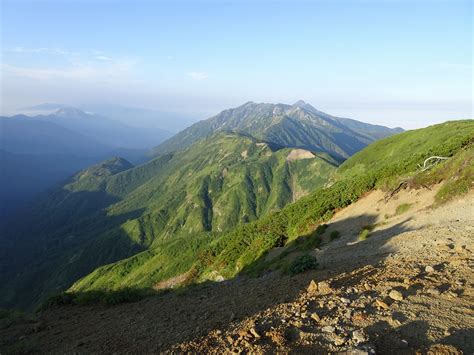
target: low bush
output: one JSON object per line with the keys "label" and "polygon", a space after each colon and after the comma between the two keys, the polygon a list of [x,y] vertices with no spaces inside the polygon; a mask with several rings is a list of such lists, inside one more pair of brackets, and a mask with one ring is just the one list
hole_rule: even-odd
{"label": "low bush", "polygon": [[288,272],[293,275],[301,273],[309,270],[313,270],[317,268],[318,267],[318,263],[316,258],[315,257],[308,254],[303,254],[297,258],[290,264],[288,268]]}
{"label": "low bush", "polygon": [[340,232],[336,230],[335,230],[331,232],[330,235],[330,239],[333,240],[340,238],[341,236]]}
{"label": "low bush", "polygon": [[370,234],[370,230],[366,228],[364,228],[359,234],[359,235],[358,239],[362,241],[367,239],[368,238]]}
{"label": "low bush", "polygon": [[396,211],[396,215],[400,215],[406,212],[411,208],[412,204],[408,203],[404,203],[397,206]]}

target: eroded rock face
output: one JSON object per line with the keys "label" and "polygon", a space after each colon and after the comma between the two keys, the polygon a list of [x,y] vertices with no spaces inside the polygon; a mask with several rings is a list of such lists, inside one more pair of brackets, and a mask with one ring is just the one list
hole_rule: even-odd
{"label": "eroded rock face", "polygon": [[287,157],[288,162],[289,161],[293,161],[305,159],[310,159],[315,157],[315,155],[311,152],[307,150],[301,149],[293,149],[289,154]]}

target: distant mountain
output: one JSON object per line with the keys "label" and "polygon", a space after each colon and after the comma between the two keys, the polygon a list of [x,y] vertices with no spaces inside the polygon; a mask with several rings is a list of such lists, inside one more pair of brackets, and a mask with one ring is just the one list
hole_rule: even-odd
{"label": "distant mountain", "polygon": [[0,148],[5,151],[13,153],[28,154],[66,154],[90,157],[96,157],[114,149],[113,147],[102,143],[93,138],[67,128],[55,122],[44,120],[40,120],[32,117],[21,115],[10,117],[0,117],[0,131],[1,135]]}
{"label": "distant mountain", "polygon": [[338,159],[344,159],[360,150],[375,140],[403,131],[401,128],[392,129],[382,126],[373,125],[350,119],[334,117],[318,110],[303,101],[298,101],[294,105],[276,104],[260,104],[249,102],[236,108],[225,110],[215,116],[197,123],[177,134],[155,148],[153,152],[154,155],[164,154],[183,149],[197,141],[219,131],[232,131],[245,133],[267,142],[288,147],[297,147],[314,151],[325,152]]}
{"label": "distant mountain", "polygon": [[97,162],[116,155],[123,156],[135,163],[142,163],[147,160],[145,148],[152,146],[171,134],[160,130],[149,130],[130,127],[107,118],[88,114],[80,110],[68,107],[57,110],[54,115],[40,115],[32,117],[23,115],[18,115],[10,117],[0,117],[0,182],[0,195],[2,199],[0,203],[0,216],[5,217],[9,215],[16,209],[25,204],[35,195],[69,177],[77,171]]}
{"label": "distant mountain", "polygon": [[[64,185],[44,195],[18,216],[17,222],[5,227],[0,239],[4,246],[0,260],[4,260],[3,269],[0,262],[0,307],[15,304],[28,306],[59,288],[64,289],[96,267],[128,257],[149,248],[157,243],[178,238],[191,238],[205,232],[226,231],[240,223],[247,223],[297,200],[317,187],[325,184],[338,164],[329,156],[292,148],[274,149],[266,143],[241,134],[220,132],[181,151],[160,156],[142,165],[134,167],[123,159],[116,158],[90,167],[78,173]],[[26,286],[29,292],[21,293]],[[27,260],[34,260],[34,267]]]}
{"label": "distant mountain", "polygon": [[[119,148],[138,149],[145,149],[150,148],[172,136],[172,133],[158,128],[144,128],[134,127],[113,119],[95,114],[90,114],[76,108],[70,107],[63,107],[51,114],[47,115],[38,115],[33,117],[34,119],[49,122],[53,122],[61,126],[95,139],[103,144],[110,146]],[[130,116],[130,121],[134,118]]]}
{"label": "distant mountain", "polygon": [[[165,131],[174,133],[178,132],[194,123],[199,119],[194,116],[196,115],[178,113],[176,112],[157,110],[123,106],[115,104],[84,104],[76,106],[80,109],[95,115],[104,116],[132,127],[155,129],[160,129]],[[52,114],[57,110],[64,108],[70,108],[70,105],[50,103],[46,103],[29,107],[20,110],[30,114]]]}

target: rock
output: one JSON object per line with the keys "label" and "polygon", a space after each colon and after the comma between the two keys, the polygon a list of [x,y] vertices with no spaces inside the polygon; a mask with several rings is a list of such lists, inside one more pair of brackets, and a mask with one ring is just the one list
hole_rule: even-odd
{"label": "rock", "polygon": [[238,332],[239,337],[244,337],[249,336],[249,332],[246,330],[242,329],[241,328]]}
{"label": "rock", "polygon": [[312,279],[308,287],[307,288],[307,292],[311,294],[314,294],[318,292],[318,284],[313,280]]}
{"label": "rock", "polygon": [[319,284],[317,285],[319,293],[324,294],[322,295],[332,293],[333,291],[328,282],[322,281],[317,283]]}
{"label": "rock", "polygon": [[426,266],[424,270],[425,270],[426,273],[433,273],[435,271],[433,267],[431,266]]}
{"label": "rock", "polygon": [[367,341],[367,339],[366,337],[361,331],[357,330],[352,332],[352,339],[357,343],[362,343]]}
{"label": "rock", "polygon": [[258,333],[254,328],[252,328],[249,330],[250,334],[252,334],[255,338],[259,338],[261,337]]}
{"label": "rock", "polygon": [[334,328],[336,327],[332,326],[328,325],[328,326],[323,327],[321,330],[326,333],[334,333],[336,329]]}
{"label": "rock", "polygon": [[343,297],[340,297],[340,301],[346,305],[350,304],[352,302],[348,299]]}
{"label": "rock", "polygon": [[437,296],[440,295],[440,291],[434,288],[431,288],[427,290],[427,294],[428,292],[429,294]]}
{"label": "rock", "polygon": [[402,301],[404,298],[401,292],[400,292],[396,290],[391,290],[388,296],[392,299],[396,301]]}
{"label": "rock", "polygon": [[344,344],[345,342],[346,344],[346,339],[340,336],[337,336],[337,335],[333,338],[333,342],[336,346],[340,346]]}
{"label": "rock", "polygon": [[316,313],[312,313],[311,316],[311,318],[317,322],[321,322],[319,321],[321,320],[318,314]]}
{"label": "rock", "polygon": [[389,309],[389,306],[384,302],[380,300],[376,299],[375,302],[375,303],[378,308]]}
{"label": "rock", "polygon": [[398,349],[404,349],[408,348],[408,341],[407,341],[403,339],[400,342],[398,347],[400,348]]}

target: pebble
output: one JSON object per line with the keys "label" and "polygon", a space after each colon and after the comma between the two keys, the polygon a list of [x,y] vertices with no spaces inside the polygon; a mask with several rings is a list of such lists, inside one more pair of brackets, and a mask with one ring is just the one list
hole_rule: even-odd
{"label": "pebble", "polygon": [[398,301],[400,301],[404,299],[403,295],[398,291],[396,290],[391,290],[388,296],[392,299]]}
{"label": "pebble", "polygon": [[326,326],[321,329],[323,332],[330,333],[334,333],[336,329],[334,328],[336,327],[332,326],[328,325],[329,326]]}
{"label": "pebble", "polygon": [[334,344],[337,346],[343,345],[346,341],[346,339],[342,337],[338,336],[335,336],[333,340]]}
{"label": "pebble", "polygon": [[341,296],[340,301],[346,305],[350,304],[352,302],[347,298],[342,297]]}
{"label": "pebble", "polygon": [[251,327],[250,332],[255,338],[259,338],[261,337],[258,333],[253,327],[252,329]]}
{"label": "pebble", "polygon": [[379,308],[388,309],[389,309],[389,306],[384,302],[380,300],[376,299],[375,302],[375,303]]}
{"label": "pebble", "polygon": [[433,273],[435,271],[433,267],[431,266],[426,266],[425,268],[425,272],[428,273]]}
{"label": "pebble", "polygon": [[436,296],[440,295],[440,291],[434,288],[431,288],[427,290],[427,294],[428,293],[432,295],[436,295]]}
{"label": "pebble", "polygon": [[365,336],[361,331],[357,330],[352,333],[352,339],[358,343],[362,343],[366,341],[367,340]]}
{"label": "pebble", "polygon": [[399,344],[399,348],[402,349],[404,349],[408,347],[408,341],[407,341],[403,339],[402,339]]}
{"label": "pebble", "polygon": [[311,294],[313,294],[317,293],[318,289],[318,284],[313,280],[312,279],[307,289],[307,292]]}

